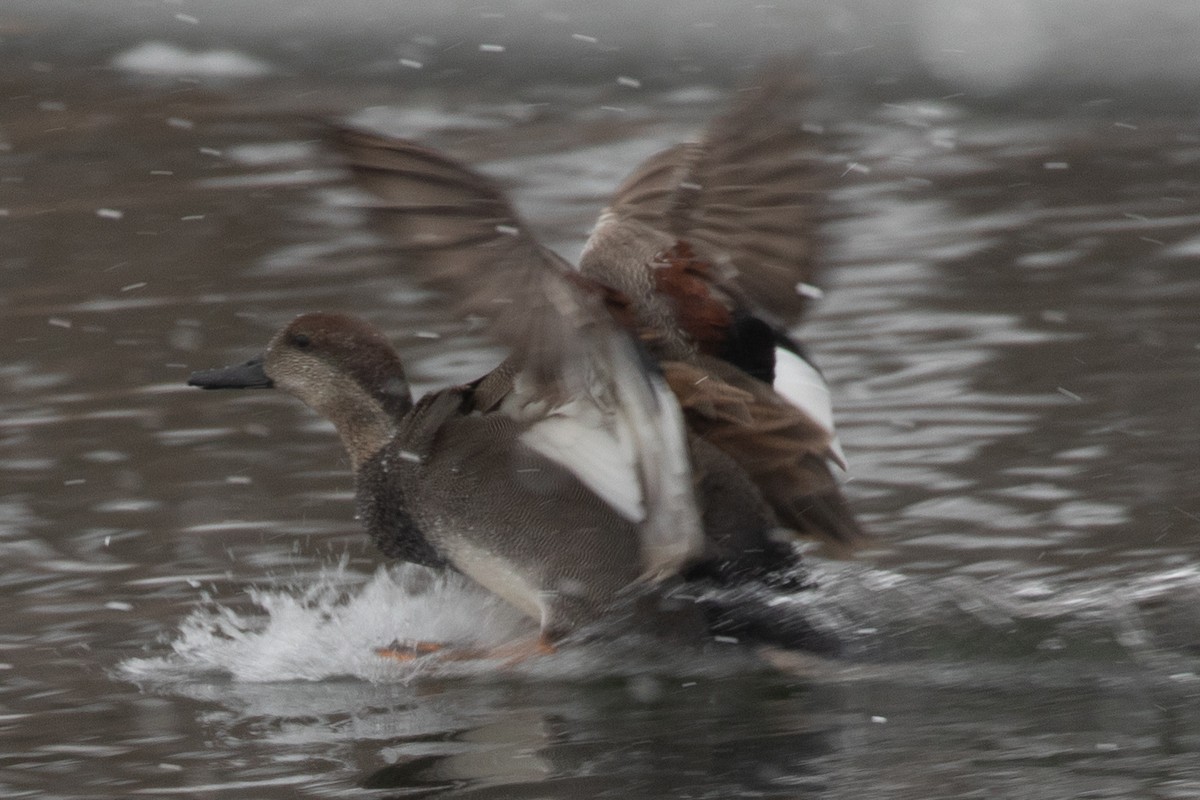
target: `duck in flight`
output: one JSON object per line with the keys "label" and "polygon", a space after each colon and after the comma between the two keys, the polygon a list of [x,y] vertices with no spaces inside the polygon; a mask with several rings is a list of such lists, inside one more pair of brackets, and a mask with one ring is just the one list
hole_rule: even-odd
{"label": "duck in flight", "polygon": [[[281,387],[333,421],[354,465],[360,515],[380,551],[391,557],[457,569],[538,621],[542,649],[645,596],[657,599],[636,613],[649,617],[674,614],[671,589],[688,580],[751,581],[789,573],[798,557],[778,533],[784,529],[846,549],[863,536],[833,477],[842,462],[824,381],[786,332],[805,310],[811,261],[811,218],[816,188],[805,136],[778,107],[795,97],[796,80],[782,77],[749,92],[738,109],[713,123],[700,143],[677,146],[650,158],[620,187],[588,240],[578,270],[537,242],[500,188],[484,175],[417,143],[351,130],[339,130],[336,143],[405,267],[458,301],[458,312],[482,316],[513,355],[473,383],[437,391],[413,402],[399,357],[380,333],[358,319],[336,314],[303,314],[274,336],[263,357],[237,367],[196,373],[189,382],[204,388]],[[740,632],[763,627],[728,610],[699,606],[709,630]],[[811,630],[783,634],[812,644]]]}

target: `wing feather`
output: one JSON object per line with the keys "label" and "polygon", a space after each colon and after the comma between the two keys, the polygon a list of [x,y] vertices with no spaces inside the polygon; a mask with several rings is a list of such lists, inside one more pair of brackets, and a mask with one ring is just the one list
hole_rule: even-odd
{"label": "wing feather", "polygon": [[815,270],[815,210],[822,187],[811,135],[792,119],[794,111],[809,92],[809,83],[794,64],[785,64],[766,74],[761,84],[745,92],[735,109],[714,121],[699,142],[676,145],[649,157],[618,188],[585,249],[580,271],[602,278],[620,267],[602,262],[627,249],[603,245],[607,242],[645,241],[660,246],[686,240],[702,259],[726,268],[725,285],[775,322],[793,326],[805,312],[809,299],[796,290],[797,283],[811,284]]}

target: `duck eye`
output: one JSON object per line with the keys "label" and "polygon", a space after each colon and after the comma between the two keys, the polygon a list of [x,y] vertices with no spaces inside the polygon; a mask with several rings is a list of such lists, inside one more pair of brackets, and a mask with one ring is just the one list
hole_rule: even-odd
{"label": "duck eye", "polygon": [[297,347],[303,349],[308,347],[311,343],[310,337],[305,334],[301,333],[293,336],[292,340],[292,344]]}

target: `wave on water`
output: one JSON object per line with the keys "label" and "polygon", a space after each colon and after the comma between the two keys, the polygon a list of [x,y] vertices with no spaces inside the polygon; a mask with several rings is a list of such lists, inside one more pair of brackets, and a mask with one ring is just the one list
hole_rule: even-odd
{"label": "wave on water", "polygon": [[[847,678],[852,665],[980,661],[1024,661],[1048,657],[1096,663],[1133,662],[1175,678],[1200,675],[1197,654],[1200,650],[1200,567],[1185,566],[1127,579],[1100,577],[1059,586],[1045,579],[910,575],[854,564],[819,562],[812,570],[817,588],[760,599],[785,614],[794,614],[823,629],[838,631],[846,650],[839,661],[803,659],[807,679]],[[119,677],[136,682],[167,683],[218,678],[244,682],[315,681],[348,677],[373,682],[407,682],[418,676],[489,675],[501,665],[497,660],[424,658],[404,663],[378,656],[376,649],[397,641],[433,641],[463,648],[489,648],[536,634],[535,626],[506,604],[454,574],[439,574],[410,564],[379,569],[368,581],[348,588],[345,568],[329,569],[308,585],[248,591],[255,609],[241,612],[210,600],[184,619],[164,655],[126,660],[118,668]],[[542,678],[577,679],[619,672],[668,672],[728,674],[761,666],[746,649],[726,642],[705,650],[701,659],[678,648],[649,645],[637,636],[565,647],[558,654],[521,663],[503,671]]]}
{"label": "wave on water", "polygon": [[[845,677],[852,664],[1031,660],[1050,656],[1095,662],[1131,661],[1177,676],[1199,676],[1200,567],[1186,566],[1129,579],[1099,578],[1092,582],[1057,586],[1043,578],[980,578],[960,575],[912,576],[858,564],[821,563],[812,572],[817,588],[757,599],[784,614],[794,614],[825,630],[838,632],[846,651],[837,661],[803,659],[806,679]],[[224,678],[245,682],[306,681],[351,678],[376,682],[406,682],[422,675],[477,675],[493,673],[504,660],[452,660],[433,656],[403,663],[379,656],[376,649],[395,642],[436,642],[464,650],[493,648],[536,634],[534,623],[460,576],[401,565],[379,570],[366,582],[349,588],[342,567],[324,572],[312,584],[280,589],[252,589],[247,593],[256,608],[247,613],[210,600],[184,619],[164,655],[126,660],[117,669],[121,678],[138,682],[167,682]],[[702,659],[635,637],[573,645],[555,655],[504,666],[505,673],[565,679],[631,671],[729,674],[759,664],[745,647],[727,645],[705,651]]]}
{"label": "wave on water", "polygon": [[[1010,665],[1068,665],[1069,670],[1096,668],[1099,672],[1122,663],[1172,681],[1200,681],[1200,565],[1181,565],[1130,577],[1098,572],[1069,579],[1021,576],[981,577],[950,572],[942,575],[906,574],[851,564],[830,565],[821,587],[804,598],[810,620],[841,632],[847,663],[884,664],[895,678],[895,667],[908,663],[921,673],[931,662],[951,666],[970,663],[976,677],[984,664],[998,667],[1002,676]],[[852,672],[842,672],[837,677],[852,677]]]}

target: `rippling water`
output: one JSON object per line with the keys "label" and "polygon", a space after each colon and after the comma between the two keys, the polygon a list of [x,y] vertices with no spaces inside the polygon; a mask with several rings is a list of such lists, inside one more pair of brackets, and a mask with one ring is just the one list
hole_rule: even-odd
{"label": "rippling water", "polygon": [[508,95],[281,77],[226,85],[133,82],[116,76],[30,72],[6,76],[0,208],[0,552],[5,615],[0,624],[0,795],[64,798],[155,795],[270,797],[424,796],[519,797],[620,794],[639,797],[1192,797],[1200,795],[1200,565],[1200,271],[1200,134],[1195,117],[1122,114],[1102,103],[1046,113],[985,111],[943,100],[876,106],[833,94],[813,107],[831,173],[824,300],[800,332],[830,379],[851,474],[848,492],[877,540],[856,562],[819,564],[820,590],[792,601],[848,638],[847,658],[758,660],[731,647],[682,656],[639,643],[571,652],[518,668],[414,669],[379,661],[370,650],[400,635],[501,638],[525,624],[467,586],[381,565],[354,523],[349,470],[329,426],[274,393],[211,396],[182,385],[190,369],[233,362],[259,349],[279,323],[304,310],[351,310],[387,328],[422,388],[474,377],[499,356],[396,272],[345,196],[311,118],[335,113],[446,148],[501,178],[552,245],[573,256],[605,195],[640,158],[697,130],[726,95],[688,81],[662,91],[515,86]]}

